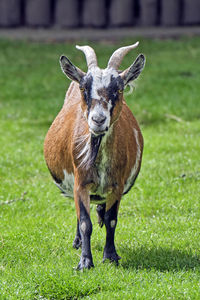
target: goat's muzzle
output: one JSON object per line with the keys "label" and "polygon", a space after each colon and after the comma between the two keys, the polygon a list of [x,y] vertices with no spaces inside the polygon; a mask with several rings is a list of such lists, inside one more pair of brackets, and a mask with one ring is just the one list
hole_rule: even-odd
{"label": "goat's muzzle", "polygon": [[92,134],[94,134],[96,136],[104,134],[108,129],[110,121],[108,117],[105,113],[102,112],[98,113],[94,111],[93,111],[89,117],[88,122],[89,128]]}

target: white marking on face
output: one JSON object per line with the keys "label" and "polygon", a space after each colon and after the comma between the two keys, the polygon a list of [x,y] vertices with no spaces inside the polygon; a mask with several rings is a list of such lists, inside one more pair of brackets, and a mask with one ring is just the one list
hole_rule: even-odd
{"label": "white marking on face", "polygon": [[115,220],[111,220],[110,223],[111,228],[114,228],[116,223],[116,221]]}
{"label": "white marking on face", "polygon": [[98,67],[91,70],[90,73],[93,79],[92,85],[91,96],[94,99],[100,100],[100,97],[97,91],[103,88],[107,88],[109,86],[112,77],[117,78],[119,75],[117,71],[113,69],[99,69]]}
{"label": "white marking on face", "polygon": [[81,224],[80,228],[83,233],[84,235],[86,231],[86,222],[83,221]]}
{"label": "white marking on face", "polygon": [[[117,78],[119,75],[117,71],[113,69],[100,69],[96,67],[91,70],[90,69],[90,74],[93,78],[91,90],[91,98],[100,102],[97,104],[90,110],[88,118],[88,124],[91,131],[94,135],[96,131],[97,132],[105,131],[110,125],[111,118],[110,111],[111,113],[112,104],[111,100],[108,101],[98,94],[98,91],[104,88],[108,87],[111,81],[112,77]],[[106,117],[104,124],[100,126],[97,125],[92,119],[93,119],[95,115],[99,115],[102,114]],[[107,108],[103,105],[105,101],[106,105],[107,103]]]}
{"label": "white marking on face", "polygon": [[136,160],[134,165],[132,169],[129,177],[124,187],[123,193],[124,193],[129,189],[133,182],[135,177],[136,176],[140,161],[141,156],[141,152],[138,136],[138,132],[134,127],[133,131],[134,129],[134,134],[136,142],[137,149],[136,156]]}
{"label": "white marking on face", "polygon": [[105,87],[108,87],[109,83],[110,85],[111,77],[117,78],[119,76],[118,72],[115,69],[111,68],[109,69],[105,68],[107,69],[102,70],[103,74],[103,80]]}

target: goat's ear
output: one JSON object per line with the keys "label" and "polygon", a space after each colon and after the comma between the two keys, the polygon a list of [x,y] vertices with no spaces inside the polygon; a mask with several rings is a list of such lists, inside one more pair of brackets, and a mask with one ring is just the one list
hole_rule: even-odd
{"label": "goat's ear", "polygon": [[60,62],[61,68],[65,75],[69,78],[79,83],[85,74],[83,71],[73,65],[69,59],[65,56],[63,54],[60,58]]}
{"label": "goat's ear", "polygon": [[142,54],[140,54],[136,59],[132,65],[127,69],[120,74],[120,75],[124,82],[124,85],[126,85],[130,82],[134,80],[139,76],[145,65],[145,56]]}

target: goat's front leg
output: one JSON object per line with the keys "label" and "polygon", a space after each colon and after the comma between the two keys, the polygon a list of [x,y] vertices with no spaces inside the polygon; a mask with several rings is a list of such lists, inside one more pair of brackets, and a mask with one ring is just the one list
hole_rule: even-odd
{"label": "goat's front leg", "polygon": [[92,257],[90,240],[92,232],[92,225],[90,217],[90,201],[89,194],[87,190],[79,186],[75,185],[74,190],[74,195],[75,201],[78,220],[79,230],[81,238],[82,245],[82,249],[80,261],[77,268],[79,270],[81,270],[85,268],[90,268],[94,266]]}
{"label": "goat's front leg", "polygon": [[117,200],[110,208],[109,206],[109,202],[108,205],[106,203],[106,210],[105,214],[104,221],[106,228],[106,243],[104,249],[103,258],[103,262],[107,259],[108,259],[117,263],[115,264],[118,264],[118,260],[122,258],[117,254],[115,247],[114,239],[115,235],[115,231],[117,223],[117,218],[119,202]]}

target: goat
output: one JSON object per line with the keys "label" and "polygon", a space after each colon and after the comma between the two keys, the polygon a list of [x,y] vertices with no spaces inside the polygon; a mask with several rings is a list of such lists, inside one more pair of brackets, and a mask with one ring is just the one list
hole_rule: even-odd
{"label": "goat", "polygon": [[81,247],[81,257],[77,269],[89,268],[94,266],[92,257],[90,240],[92,231],[92,225],[90,217],[90,203],[97,203],[98,222],[101,228],[105,223],[106,231],[106,241],[103,254],[103,261],[108,259],[117,263],[121,257],[116,253],[114,238],[119,206],[122,196],[130,190],[134,183],[140,170],[143,148],[143,138],[138,124],[132,113],[125,102],[123,95],[124,88],[139,76],[145,64],[145,56],[141,53],[129,68],[122,72],[118,70],[123,57],[132,49],[136,48],[139,42],[132,45],[120,48],[114,52],[110,58],[106,69],[100,69],[97,65],[97,59],[94,50],[89,46],[75,46],[85,54],[88,68],[87,74],[75,66],[66,56],[61,56],[60,63],[63,73],[72,80],[67,92],[63,107],[55,119],[47,133],[44,144],[44,155],[49,170],[56,184],[65,196],[74,198],[77,217],[77,229],[73,245],[74,249]]}

